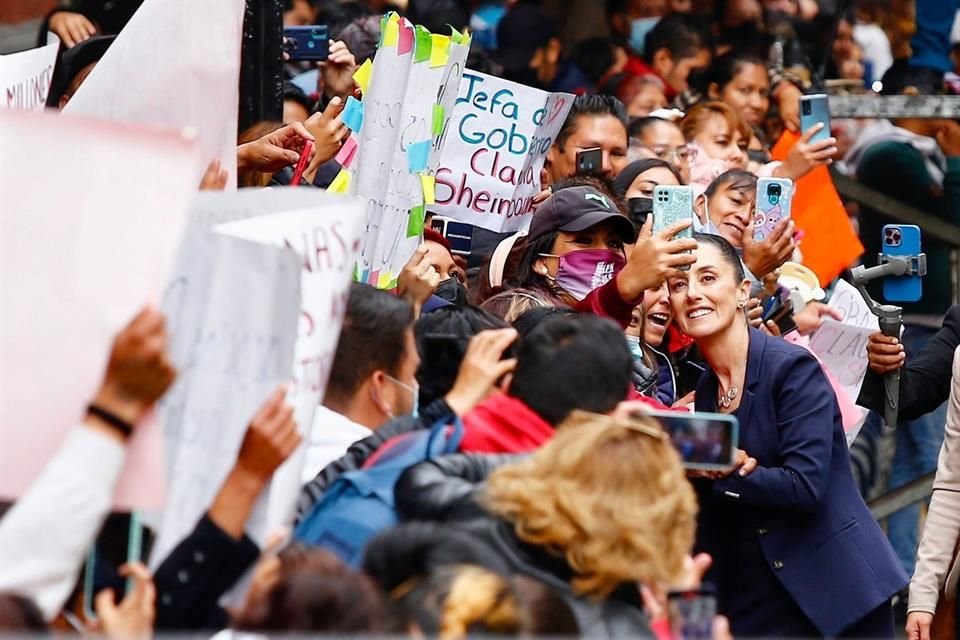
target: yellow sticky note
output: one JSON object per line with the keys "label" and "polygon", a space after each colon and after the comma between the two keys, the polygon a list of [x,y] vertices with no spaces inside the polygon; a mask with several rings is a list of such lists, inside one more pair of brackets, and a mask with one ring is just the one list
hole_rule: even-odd
{"label": "yellow sticky note", "polygon": [[390,285],[393,279],[393,275],[388,271],[384,271],[380,273],[377,284],[377,289],[391,289]]}
{"label": "yellow sticky note", "polygon": [[367,59],[356,71],[353,76],[353,79],[360,88],[363,93],[367,92],[369,87],[372,71],[372,63],[370,59]]}
{"label": "yellow sticky note", "polygon": [[423,191],[424,204],[429,205],[435,204],[435,190],[436,178],[432,175],[421,174],[420,178],[422,183]]}
{"label": "yellow sticky note", "polygon": [[451,41],[450,36],[432,34],[432,45],[430,61],[430,67],[433,68],[447,65]]}
{"label": "yellow sticky note", "polygon": [[333,180],[327,189],[328,192],[332,193],[345,194],[349,188],[351,180],[351,175],[348,170],[342,169]]}
{"label": "yellow sticky note", "polygon": [[390,20],[387,24],[383,40],[383,47],[397,46],[399,39],[399,22],[397,21]]}

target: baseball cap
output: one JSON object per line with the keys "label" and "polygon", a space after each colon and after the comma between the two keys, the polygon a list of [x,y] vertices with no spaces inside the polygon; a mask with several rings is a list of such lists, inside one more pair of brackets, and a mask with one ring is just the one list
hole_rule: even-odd
{"label": "baseball cap", "polygon": [[545,234],[556,231],[574,232],[582,231],[602,222],[609,220],[620,233],[625,243],[635,243],[637,232],[635,226],[620,210],[610,197],[589,186],[578,186],[557,190],[535,212],[529,231],[529,239],[534,239]]}

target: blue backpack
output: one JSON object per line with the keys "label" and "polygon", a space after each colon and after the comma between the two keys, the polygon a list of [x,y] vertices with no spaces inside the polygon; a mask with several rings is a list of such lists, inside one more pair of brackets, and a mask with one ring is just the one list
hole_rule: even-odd
{"label": "blue backpack", "polygon": [[464,426],[456,416],[451,427],[448,420],[440,421],[428,430],[420,430],[396,436],[387,441],[367,460],[362,469],[346,472],[336,479],[295,529],[293,536],[297,541],[326,548],[353,567],[359,567],[367,541],[397,523],[394,494],[394,486],[404,470],[420,462],[456,452],[464,435]]}

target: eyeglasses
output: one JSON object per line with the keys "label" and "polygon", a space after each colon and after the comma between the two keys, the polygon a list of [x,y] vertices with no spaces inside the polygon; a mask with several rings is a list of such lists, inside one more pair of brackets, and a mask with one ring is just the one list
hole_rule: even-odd
{"label": "eyeglasses", "polygon": [[692,150],[686,145],[676,147],[672,147],[665,145],[656,145],[650,146],[644,145],[643,147],[652,153],[658,159],[677,164],[684,164],[690,162],[692,155]]}

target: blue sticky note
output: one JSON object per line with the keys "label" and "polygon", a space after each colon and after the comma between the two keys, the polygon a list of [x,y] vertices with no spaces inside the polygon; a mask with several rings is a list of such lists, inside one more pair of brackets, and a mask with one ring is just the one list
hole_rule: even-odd
{"label": "blue sticky note", "polygon": [[359,132],[362,126],[363,120],[363,104],[353,96],[349,96],[345,106],[341,114],[342,121],[348,128],[354,132]]}
{"label": "blue sticky note", "polygon": [[431,139],[419,142],[409,144],[407,148],[408,166],[410,172],[418,172],[426,170],[431,146]]}

